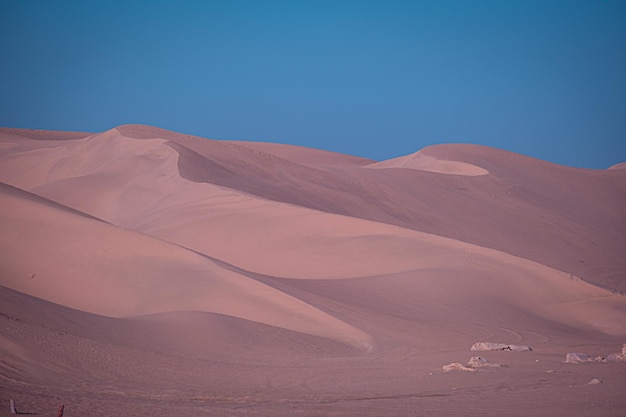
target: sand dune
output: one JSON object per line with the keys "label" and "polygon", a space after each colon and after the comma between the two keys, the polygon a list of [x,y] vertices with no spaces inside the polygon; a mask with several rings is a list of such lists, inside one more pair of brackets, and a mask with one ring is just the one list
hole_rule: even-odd
{"label": "sand dune", "polygon": [[[626,285],[620,277],[626,272],[626,259],[618,248],[626,246],[626,234],[615,226],[625,218],[626,177],[618,170],[599,171],[571,169],[490,148],[468,145],[443,145],[427,148],[419,153],[426,156],[476,165],[493,174],[474,177],[438,174],[420,170],[372,170],[350,163],[319,166],[307,162],[304,150],[298,149],[297,163],[282,157],[295,152],[276,152],[278,145],[266,146],[266,152],[227,142],[213,141],[143,126],[128,125],[82,140],[72,141],[60,148],[7,152],[0,162],[0,180],[37,193],[125,227],[163,227],[177,230],[189,239],[198,240],[198,236],[174,227],[171,219],[186,221],[205,209],[202,204],[214,206],[201,196],[229,196],[223,206],[242,199],[239,210],[248,203],[268,204],[266,210],[278,210],[266,200],[389,224],[442,236],[505,252],[561,270],[601,286],[625,292]],[[320,151],[314,151],[311,161],[318,161]],[[160,222],[158,212],[164,213],[168,221]],[[80,156],[81,164],[70,162]],[[201,184],[198,188],[185,179]],[[190,217],[185,210],[195,210]]]}
{"label": "sand dune", "polygon": [[403,156],[372,164],[367,167],[373,168],[404,168],[422,170],[436,173],[469,176],[476,176],[489,174],[487,170],[478,166],[468,163],[451,160],[439,159],[428,155],[418,151],[414,154]]}
{"label": "sand dune", "polygon": [[225,270],[210,260],[190,251],[129,230],[124,230],[102,222],[59,210],[47,204],[24,198],[19,190],[2,186],[0,192],[3,231],[0,247],[4,257],[2,267],[3,285],[12,289],[82,311],[114,317],[126,317],[175,311],[202,311],[230,315],[320,336],[331,337],[359,346],[369,344],[369,336],[304,303],[232,271]]}
{"label": "sand dune", "polygon": [[[588,415],[610,415],[626,406],[620,389],[624,374],[623,364],[584,364],[572,370],[562,359],[567,352],[582,351],[595,355],[619,350],[626,339],[626,267],[624,221],[626,217],[626,178],[622,169],[586,170],[565,167],[491,148],[473,145],[436,145],[403,157],[377,163],[348,155],[279,144],[215,141],[141,125],[125,125],[99,134],[0,129],[0,325],[0,401],[16,398],[23,411],[46,414],[52,399],[64,401],[72,412],[93,415],[170,415],[174,409],[187,415],[414,415],[416,408],[429,415],[570,415],[574,409]],[[483,341],[533,346],[531,353],[486,352],[484,361],[509,365],[464,373],[442,372],[443,365],[468,361],[472,344]],[[587,384],[595,377],[604,381],[602,392]],[[560,406],[549,405],[556,394],[564,400]],[[594,407],[593,403],[611,404],[610,408]]]}
{"label": "sand dune", "polygon": [[[496,149],[473,145],[438,145],[423,149],[420,153],[443,160],[468,163],[489,171],[492,175],[473,176],[443,175],[422,170],[373,170],[352,164],[315,166],[300,152],[297,163],[283,158],[287,153],[253,150],[227,142],[213,141],[143,126],[127,125],[117,129],[127,137],[166,139],[179,150],[179,172],[185,178],[197,182],[206,182],[263,198],[328,212],[382,222],[468,242],[506,252],[568,272],[595,284],[626,292],[620,271],[626,271],[626,258],[616,249],[626,245],[625,233],[612,225],[620,223],[625,216],[626,178],[620,170],[587,170],[564,167]],[[582,254],[577,259],[571,253]]]}

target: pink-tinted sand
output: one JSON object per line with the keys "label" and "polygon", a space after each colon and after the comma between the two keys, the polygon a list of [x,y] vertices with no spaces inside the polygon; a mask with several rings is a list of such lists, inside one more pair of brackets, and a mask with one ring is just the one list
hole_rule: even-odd
{"label": "pink-tinted sand", "polygon": [[[565,364],[567,352],[584,352],[595,357],[621,351],[626,334],[626,169],[589,170],[570,168],[478,145],[439,145],[383,162],[300,147],[269,143],[214,141],[141,125],[126,125],[98,134],[0,128],[0,416],[9,412],[9,399],[15,399],[19,411],[51,416],[62,402],[67,416],[562,416],[626,416],[626,362]],[[532,346],[532,352],[480,352],[484,359],[509,366],[480,368],[477,372],[443,371],[444,364],[469,362],[472,344],[482,341]],[[587,385],[594,377],[603,383]]]}

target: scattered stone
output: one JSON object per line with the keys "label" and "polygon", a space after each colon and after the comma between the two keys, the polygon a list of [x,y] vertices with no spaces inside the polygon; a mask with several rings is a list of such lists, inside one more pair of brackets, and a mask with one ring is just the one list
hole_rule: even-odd
{"label": "scattered stone", "polygon": [[481,357],[475,356],[470,359],[467,366],[470,368],[479,368],[488,367],[492,368],[501,367],[505,367],[508,365],[497,363],[492,363],[490,362],[486,359]]}
{"label": "scattered stone", "polygon": [[589,385],[591,385],[600,384],[604,382],[596,378],[592,379],[588,384]]}
{"label": "scattered stone", "polygon": [[480,357],[476,356],[471,358],[466,366],[459,363],[453,363],[443,366],[444,373],[452,370],[456,370],[473,372],[480,368],[488,368],[507,367],[507,365],[498,363],[490,363],[487,359]]}
{"label": "scattered stone", "polygon": [[516,352],[527,351],[532,351],[531,347],[524,345],[517,345],[497,343],[487,342],[478,342],[473,344],[470,350],[473,351],[512,351]]}
{"label": "scattered stone", "polygon": [[476,370],[477,369],[470,368],[465,366],[460,363],[451,363],[443,366],[443,371],[446,372],[454,370],[462,371],[475,372]]}
{"label": "scattered stone", "polygon": [[626,362],[626,344],[622,345],[622,349],[621,353],[614,353],[607,356],[606,361],[609,362]]}
{"label": "scattered stone", "polygon": [[576,352],[571,352],[566,354],[565,364],[566,363],[580,363],[593,362],[596,360],[595,359],[584,353]]}
{"label": "scattered stone", "polygon": [[586,354],[578,352],[571,353],[567,353],[565,363],[574,363],[597,362],[626,362],[626,344],[624,344],[622,348],[622,353],[612,353],[606,357],[598,356],[593,358]]}

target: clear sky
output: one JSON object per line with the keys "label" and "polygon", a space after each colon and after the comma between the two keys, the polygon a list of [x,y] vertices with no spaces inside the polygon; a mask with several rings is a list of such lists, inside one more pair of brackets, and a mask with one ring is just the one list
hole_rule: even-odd
{"label": "clear sky", "polygon": [[216,139],[237,139],[289,143],[336,151],[381,160],[413,152],[429,144],[451,142],[486,144],[574,167],[604,168],[626,160],[626,0],[426,0],[400,1],[250,0],[195,1],[125,0],[0,0],[0,126],[74,130],[101,131],[126,123],[142,123]]}

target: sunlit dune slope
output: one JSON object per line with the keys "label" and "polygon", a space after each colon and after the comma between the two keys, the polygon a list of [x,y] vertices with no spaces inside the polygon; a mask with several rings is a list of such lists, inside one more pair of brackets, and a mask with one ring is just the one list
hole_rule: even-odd
{"label": "sunlit dune slope", "polygon": [[478,166],[469,163],[443,159],[439,159],[418,151],[413,154],[399,157],[368,165],[369,168],[403,168],[420,170],[443,174],[447,174],[467,176],[476,176],[488,174],[487,170]]}

